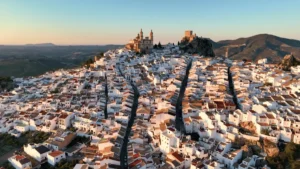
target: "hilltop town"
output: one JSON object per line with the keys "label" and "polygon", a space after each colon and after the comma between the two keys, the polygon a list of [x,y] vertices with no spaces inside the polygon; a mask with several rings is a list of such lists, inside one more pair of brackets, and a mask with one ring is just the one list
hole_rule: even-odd
{"label": "hilltop town", "polygon": [[[180,45],[168,44],[159,49],[153,47],[153,31],[150,32],[150,38],[143,37],[142,29],[137,37],[123,48],[107,51],[86,66],[75,69],[53,71],[36,77],[18,78],[12,79],[17,86],[11,90],[0,93],[0,138],[1,142],[0,163],[6,163],[5,168],[12,167],[17,169],[38,168],[111,169],[223,169],[269,169],[283,164],[270,161],[283,151],[281,147],[287,147],[291,144],[297,148],[300,143],[300,66],[294,67],[289,71],[284,71],[274,64],[269,64],[267,59],[261,59],[256,63],[244,60],[232,60],[222,56],[208,57],[202,54],[183,52]],[[183,39],[190,42],[200,37],[187,30]],[[4,141],[9,138],[25,145],[12,146]],[[31,140],[22,142],[25,137]],[[296,154],[291,157],[297,159]]]}

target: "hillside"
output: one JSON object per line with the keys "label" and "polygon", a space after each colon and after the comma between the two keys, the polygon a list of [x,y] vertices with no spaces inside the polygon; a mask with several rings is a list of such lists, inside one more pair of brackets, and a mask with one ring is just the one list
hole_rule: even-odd
{"label": "hillside", "polygon": [[111,49],[115,49],[121,47],[121,45],[92,46],[57,46],[48,44],[44,44],[41,46],[30,45],[16,46],[0,46],[0,76],[13,76],[17,77],[30,76],[34,76],[42,74],[48,71],[51,71],[63,68],[67,69],[76,67],[82,65],[80,64],[88,59],[93,58],[97,53],[104,52]]}
{"label": "hillside", "polygon": [[43,47],[55,46],[55,44],[51,43],[41,43],[37,44],[27,44],[24,46],[37,46],[35,47],[41,46],[39,47],[45,46]]}
{"label": "hillside", "polygon": [[216,56],[225,56],[226,46],[233,46],[229,50],[228,57],[232,59],[241,59],[239,60],[245,59],[249,60],[256,61],[263,58],[267,58],[271,62],[275,63],[279,63],[285,55],[293,53],[296,58],[300,58],[300,40],[295,40],[278,37],[273,35],[265,34],[260,34],[251,37],[245,38],[241,38],[234,40],[225,40],[217,42],[212,42]]}

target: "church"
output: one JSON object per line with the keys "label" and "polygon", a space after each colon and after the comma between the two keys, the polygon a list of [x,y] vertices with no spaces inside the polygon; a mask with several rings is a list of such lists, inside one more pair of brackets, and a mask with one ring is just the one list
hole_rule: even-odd
{"label": "church", "polygon": [[128,49],[133,50],[140,53],[150,53],[152,51],[153,45],[153,34],[152,29],[150,33],[150,38],[148,37],[143,38],[143,33],[142,28],[139,34],[138,34],[136,38],[130,41],[125,47]]}

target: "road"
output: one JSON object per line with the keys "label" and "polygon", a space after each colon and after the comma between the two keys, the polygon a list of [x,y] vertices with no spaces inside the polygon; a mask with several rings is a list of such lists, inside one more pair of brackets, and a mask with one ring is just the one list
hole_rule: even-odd
{"label": "road", "polygon": [[232,94],[234,103],[235,103],[236,107],[236,109],[240,109],[240,107],[238,105],[237,99],[236,95],[234,91],[234,88],[232,76],[230,70],[231,66],[228,66],[228,72],[227,70],[228,75],[228,79],[229,83],[230,94]]}
{"label": "road", "polygon": [[192,65],[192,59],[188,64],[186,68],[186,74],[183,80],[181,85],[179,94],[176,105],[176,123],[175,125],[177,130],[182,131],[180,132],[186,133],[183,121],[182,110],[182,102],[187,85],[189,73],[190,70]]}
{"label": "road", "polygon": [[[124,138],[123,139],[123,145],[121,146],[120,159],[120,163],[121,169],[127,169],[128,167],[128,152],[127,148],[131,131],[132,131],[132,126],[133,126],[136,115],[137,107],[138,109],[138,104],[139,92],[137,88],[134,84],[134,83],[128,80],[128,83],[130,83],[134,92],[134,100],[132,105],[130,118],[128,123],[127,126]],[[119,67],[119,70],[122,76],[126,79],[122,72],[121,71]]]}
{"label": "road", "polygon": [[105,117],[106,120],[108,117],[107,109],[108,101],[108,90],[107,77],[105,73],[105,100],[106,100],[104,113]]}

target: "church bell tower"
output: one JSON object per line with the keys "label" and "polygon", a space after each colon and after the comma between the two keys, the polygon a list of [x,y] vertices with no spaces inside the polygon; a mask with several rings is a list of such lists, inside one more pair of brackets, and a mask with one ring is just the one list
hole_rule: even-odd
{"label": "church bell tower", "polygon": [[150,35],[150,39],[153,43],[153,33],[151,29]]}
{"label": "church bell tower", "polygon": [[143,32],[141,28],[140,33],[140,40],[143,40]]}

